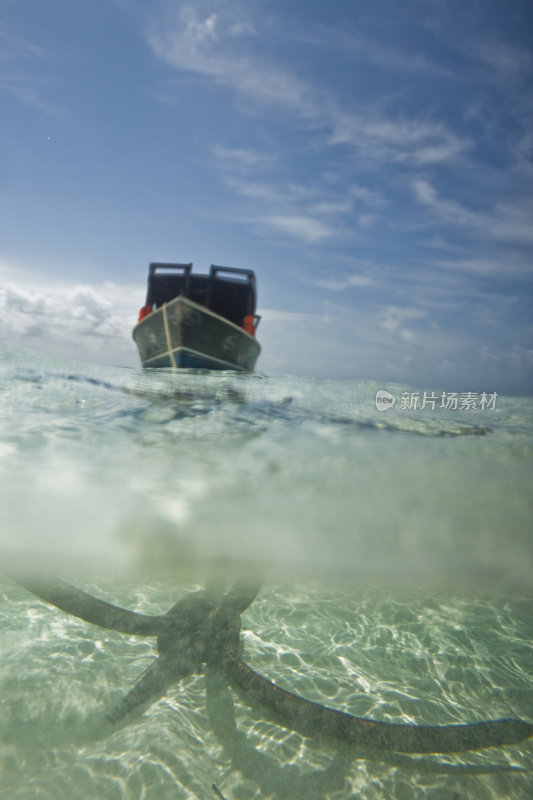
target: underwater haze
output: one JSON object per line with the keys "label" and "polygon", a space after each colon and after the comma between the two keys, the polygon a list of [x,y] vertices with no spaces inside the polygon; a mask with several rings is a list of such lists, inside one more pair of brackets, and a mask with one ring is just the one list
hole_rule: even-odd
{"label": "underwater haze", "polygon": [[[105,716],[156,657],[155,641],[100,629],[42,602],[8,577],[17,570],[50,571],[107,601],[144,614],[163,614],[181,597],[213,580],[228,585],[242,575],[262,578],[262,590],[242,618],[242,657],[252,668],[288,690],[325,705],[376,720],[432,725],[517,717],[533,723],[533,550],[532,531],[533,399],[468,394],[469,387],[414,387],[260,374],[204,373],[116,369],[65,361],[0,345],[0,553],[4,573],[0,580],[0,799],[217,798],[244,800],[291,797],[299,800],[504,798],[531,798],[533,791],[533,738],[516,745],[445,756],[416,756],[343,751],[275,725],[234,695],[233,704],[240,745],[232,748],[210,727],[201,672],[170,688],[166,695],[118,727],[110,727]],[[385,411],[376,402],[376,396],[389,398]]]}

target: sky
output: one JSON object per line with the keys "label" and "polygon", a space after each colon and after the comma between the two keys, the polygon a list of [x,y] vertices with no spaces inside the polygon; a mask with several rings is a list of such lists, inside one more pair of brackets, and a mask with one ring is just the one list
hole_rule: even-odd
{"label": "sky", "polygon": [[206,272],[211,263],[254,269],[258,283],[260,371],[270,374],[302,374],[335,379],[366,379],[432,390],[533,394],[533,5],[528,0],[49,0],[0,0],[0,340],[56,355],[130,368],[140,365],[131,332],[144,297],[149,262],[194,262],[196,272]]}

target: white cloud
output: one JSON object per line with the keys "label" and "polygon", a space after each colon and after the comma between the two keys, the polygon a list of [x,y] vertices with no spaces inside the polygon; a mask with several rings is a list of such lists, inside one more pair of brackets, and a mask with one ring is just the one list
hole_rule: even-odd
{"label": "white cloud", "polygon": [[276,160],[276,156],[271,154],[249,148],[242,148],[228,147],[221,144],[216,144],[211,149],[216,163],[218,167],[231,173],[238,172],[247,172],[251,169],[264,169],[271,168]]}
{"label": "white cloud", "polygon": [[305,216],[295,216],[273,215],[263,217],[261,221],[268,226],[281,233],[290,235],[309,243],[317,242],[330,237],[334,235],[334,229],[319,219]]}
{"label": "white cloud", "polygon": [[463,52],[476,60],[488,70],[492,76],[506,84],[528,83],[533,72],[533,55],[530,49],[526,49],[515,43],[510,43],[500,40],[484,40],[480,38],[473,40],[469,39],[468,43],[462,43]]}
{"label": "white cloud", "polygon": [[320,313],[299,315],[268,313],[260,337],[263,350],[259,367],[266,372],[278,371],[342,379],[365,379],[397,382],[430,390],[441,388],[451,391],[486,390],[488,383],[493,387],[505,372],[502,362],[482,368],[478,363],[480,347],[476,335],[464,329],[441,329],[430,324],[425,310],[411,306],[387,306],[379,308],[363,303],[355,311],[353,306],[337,302],[323,301]]}
{"label": "white cloud", "polygon": [[[367,230],[381,219],[376,212],[387,206],[387,201],[380,192],[355,183],[346,185],[345,175],[340,183],[339,176],[329,172],[310,177],[308,183],[284,180],[284,168],[279,156],[248,148],[232,148],[217,144],[211,150],[216,167],[220,170],[223,180],[236,194],[254,202],[248,203],[241,220],[261,231],[274,230],[304,243],[318,242],[336,236],[354,236],[357,230]],[[372,213],[365,213],[369,207]]]}
{"label": "white cloud", "polygon": [[378,215],[374,214],[360,214],[357,219],[357,224],[360,229],[368,229],[372,227],[377,223],[379,219]]}
{"label": "white cloud", "polygon": [[388,306],[381,309],[379,316],[379,325],[385,332],[409,345],[419,346],[420,342],[419,335],[412,328],[408,327],[405,323],[426,318],[426,313],[423,309],[407,307]]}
{"label": "white cloud", "polygon": [[248,21],[241,21],[230,25],[228,28],[228,35],[237,37],[244,36],[251,36],[256,34],[256,30],[254,26]]}
{"label": "white cloud", "polygon": [[376,281],[366,275],[360,274],[352,274],[343,277],[319,280],[313,281],[316,286],[334,291],[341,291],[350,288],[363,288],[377,285]]}
{"label": "white cloud", "polygon": [[239,38],[246,39],[253,26],[240,22],[222,20],[213,14],[203,20],[195,10],[189,6],[180,10],[178,22],[171,30],[166,21],[164,28],[154,26],[148,35],[148,41],[156,55],[174,68],[206,76],[256,102],[290,108],[297,113],[313,114],[312,102],[304,82],[272,64],[260,62],[258,57],[236,50],[236,31],[240,32]]}
{"label": "white cloud", "polygon": [[[486,278],[499,278],[507,280],[511,278],[527,278],[533,274],[533,264],[529,255],[522,256],[516,253],[507,253],[498,255],[493,254],[469,256],[464,257],[458,256],[452,259],[439,259],[432,262],[436,267]],[[463,285],[463,292],[467,289]]]}
{"label": "white cloud", "polygon": [[[225,182],[236,194],[250,201],[240,219],[248,224],[260,229],[274,231],[306,243],[317,242],[339,234],[346,216],[350,216],[350,225],[353,229],[355,217],[354,204],[357,196],[362,206],[367,200],[374,206],[378,205],[377,193],[369,191],[367,196],[363,187],[337,189],[319,179],[312,179],[309,184],[257,179],[257,174],[277,167],[276,158],[253,150],[227,148],[217,145],[212,151]],[[360,214],[357,220],[358,225],[363,227],[372,225],[376,219],[375,215]]]}
{"label": "white cloud", "polygon": [[533,176],[533,127],[531,124],[523,132],[518,139],[515,145],[514,154],[517,163],[517,167],[519,174]]}
{"label": "white cloud", "polygon": [[369,189],[364,186],[351,184],[349,188],[349,192],[350,196],[370,207],[383,207],[388,205],[388,200],[378,191]]}
{"label": "white cloud", "polygon": [[470,143],[450,131],[442,122],[430,122],[418,119],[389,119],[370,114],[359,113],[337,109],[332,109],[330,116],[331,128],[330,143],[335,144],[345,144],[351,146],[364,157],[373,161],[405,163],[417,166],[424,166],[452,159],[459,155]]}
{"label": "white cloud", "polygon": [[20,104],[30,107],[50,117],[61,118],[65,118],[69,115],[66,110],[56,103],[50,102],[43,98],[43,91],[35,88],[33,79],[26,77],[28,76],[12,74],[8,76],[0,76],[0,88],[12,95]]}
{"label": "white cloud", "polygon": [[1,45],[0,54],[0,62],[10,61],[20,56],[25,57],[37,58],[43,60],[47,59],[47,54],[44,48],[40,45],[19,36],[9,29],[5,23],[0,22],[0,41]]}
{"label": "white cloud", "polygon": [[321,26],[317,33],[298,35],[300,40],[319,48],[332,49],[336,52],[342,51],[350,60],[373,65],[382,69],[387,72],[394,72],[401,71],[409,73],[418,73],[425,77],[429,75],[434,76],[455,78],[457,74],[453,69],[440,63],[428,54],[423,53],[418,49],[403,49],[389,45],[361,33],[353,33],[338,29]]}
{"label": "white cloud", "polygon": [[416,199],[434,212],[437,218],[448,224],[456,225],[468,228],[477,233],[494,240],[505,240],[513,242],[529,244],[533,243],[533,226],[530,222],[533,218],[533,205],[530,200],[523,201],[517,200],[506,205],[498,205],[491,211],[480,212],[471,210],[452,200],[440,197],[435,188],[426,180],[420,179],[413,182],[413,188]]}
{"label": "white cloud", "polygon": [[199,46],[211,41],[215,41],[220,37],[216,31],[217,21],[217,14],[213,13],[203,20],[198,19],[194,11],[190,8],[184,8],[182,12],[182,20],[184,24],[184,34],[187,39]]}
{"label": "white cloud", "polygon": [[506,349],[499,347],[485,345],[481,348],[480,357],[481,363],[489,365],[498,369],[499,371],[514,374],[531,374],[533,369],[533,349],[519,345],[514,345]]}
{"label": "white cloud", "polygon": [[3,334],[23,346],[32,347],[53,354],[116,365],[134,365],[138,363],[135,346],[131,338],[131,331],[135,322],[142,290],[135,290],[109,283],[98,286],[77,285],[47,286],[38,285],[30,280],[23,285],[13,280],[12,271],[0,270],[0,274],[8,272],[9,278],[0,285],[0,310],[3,322]]}
{"label": "white cloud", "polygon": [[177,23],[172,27],[154,26],[148,36],[149,43],[157,56],[176,69],[206,76],[256,105],[280,108],[294,118],[298,118],[318,132],[325,132],[330,145],[349,145],[365,158],[380,162],[395,161],[423,165],[436,163],[453,158],[468,144],[451,132],[443,123],[416,119],[396,119],[387,118],[368,108],[358,111],[346,110],[344,102],[337,100],[332,92],[325,92],[316,86],[245,47],[237,48],[229,33],[232,24],[221,20],[213,14],[202,19],[191,7],[181,9]]}
{"label": "white cloud", "polygon": [[261,308],[260,311],[262,319],[271,322],[279,323],[280,322],[307,322],[312,323],[317,320],[317,315],[303,312],[290,311],[268,308]]}
{"label": "white cloud", "polygon": [[43,63],[49,59],[49,55],[42,46],[19,36],[9,29],[7,25],[0,23],[0,89],[8,93],[21,104],[35,109],[50,117],[63,118],[67,116],[66,110],[58,104],[48,99],[50,92],[50,87],[43,75]]}

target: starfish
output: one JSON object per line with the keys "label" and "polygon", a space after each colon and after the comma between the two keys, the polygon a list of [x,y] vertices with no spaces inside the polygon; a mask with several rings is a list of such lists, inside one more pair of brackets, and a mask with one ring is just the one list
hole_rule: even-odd
{"label": "starfish", "polygon": [[238,652],[242,614],[257,596],[260,586],[239,581],[223,596],[204,590],[189,593],[182,598],[164,615],[152,616],[126,610],[96,598],[59,579],[17,578],[17,582],[45,601],[75,616],[98,626],[136,636],[156,636],[159,657],[141,676],[107,718],[114,725],[136,708],[161,696],[171,684],[200,671],[205,664],[207,674],[218,672],[249,706],[257,705],[280,725],[306,736],[372,749],[408,753],[439,753],[460,752],[495,746],[515,744],[533,736],[533,724],[520,719],[498,719],[471,723],[434,726],[381,722],[355,716],[306,699],[283,689],[256,672],[243,661]]}

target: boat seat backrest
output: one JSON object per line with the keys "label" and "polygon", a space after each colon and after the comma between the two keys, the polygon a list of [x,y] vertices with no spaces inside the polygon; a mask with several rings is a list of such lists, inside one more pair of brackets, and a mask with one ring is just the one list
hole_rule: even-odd
{"label": "boat seat backrest", "polygon": [[168,302],[177,296],[185,293],[186,285],[186,276],[180,275],[156,274],[151,277],[150,282],[150,295],[153,304],[158,307]]}
{"label": "boat seat backrest", "polygon": [[254,315],[256,305],[255,276],[251,270],[223,267],[212,265],[209,275],[191,274],[192,264],[177,264],[155,263],[150,265],[147,299],[147,305],[157,308],[181,295],[210,309],[217,314],[241,326],[245,317]]}
{"label": "boat seat backrest", "polygon": [[245,316],[252,315],[255,313],[255,294],[253,288],[249,283],[245,283],[241,281],[221,280],[216,278],[211,281],[209,304],[210,309],[221,316],[240,326],[243,322]]}
{"label": "boat seat backrest", "polygon": [[206,305],[208,297],[209,275],[190,275],[189,290],[187,296],[193,301],[202,305]]}

